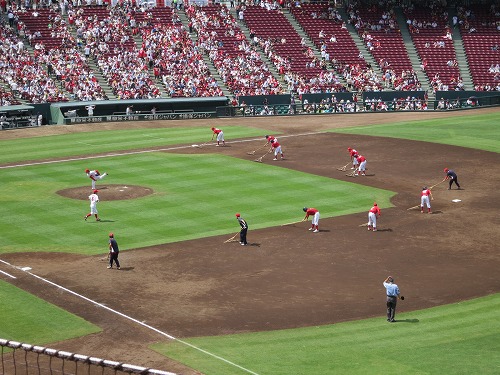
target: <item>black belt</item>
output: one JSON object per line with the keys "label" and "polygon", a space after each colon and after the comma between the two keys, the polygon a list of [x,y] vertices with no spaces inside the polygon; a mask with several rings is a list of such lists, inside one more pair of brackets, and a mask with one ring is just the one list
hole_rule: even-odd
{"label": "black belt", "polygon": [[395,296],[387,295],[387,297],[393,298],[397,298],[397,296]]}

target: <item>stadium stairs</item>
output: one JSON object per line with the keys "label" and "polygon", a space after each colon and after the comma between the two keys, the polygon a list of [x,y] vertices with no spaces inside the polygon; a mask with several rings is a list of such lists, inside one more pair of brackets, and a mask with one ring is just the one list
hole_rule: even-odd
{"label": "stadium stairs", "polygon": [[[287,90],[287,83],[283,79],[272,62],[259,48],[254,48],[259,54],[261,59],[267,66],[273,77],[280,83],[281,87]],[[229,9],[233,17],[238,21],[238,25],[249,43],[254,44],[250,37],[250,31],[245,22],[238,19],[238,15],[234,7]]]}
{"label": "stadium stairs", "polygon": [[[462,40],[460,29],[459,26],[455,28],[451,27],[452,37],[454,48],[455,48],[456,58],[458,64],[459,72],[463,82],[465,90],[474,90],[474,86],[469,68],[467,57]],[[449,24],[452,25],[452,20],[453,16],[457,15],[456,9],[453,6],[448,9],[449,20]]]}
{"label": "stadium stairs", "polygon": [[[216,80],[220,89],[222,90],[224,95],[228,97],[232,97],[233,95],[232,93],[224,82],[218,71],[206,53],[203,53],[203,60],[208,67],[210,73]],[[196,44],[198,40],[198,35],[193,29],[193,33],[189,33],[189,20],[186,14],[184,6],[182,9],[177,11],[179,18],[193,43]]]}
{"label": "stadium stairs", "polygon": [[382,77],[383,73],[377,61],[373,57],[373,56],[369,51],[355,28],[348,20],[348,16],[346,12],[344,7],[337,9],[342,18],[342,20],[345,24],[350,35],[359,51],[362,53],[364,58],[367,63],[371,65],[372,69],[375,71],[378,76]]}

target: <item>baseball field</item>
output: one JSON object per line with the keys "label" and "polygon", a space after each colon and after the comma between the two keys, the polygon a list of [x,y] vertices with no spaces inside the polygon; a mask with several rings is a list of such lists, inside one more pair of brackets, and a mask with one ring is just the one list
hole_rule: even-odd
{"label": "baseball field", "polygon": [[[0,310],[0,337],[185,374],[417,374],[498,373],[500,369],[500,324],[497,317],[500,301],[498,207],[500,109],[483,109],[474,111],[258,118],[152,122],[45,127],[0,132],[0,178],[2,189],[0,212],[0,297],[5,307]],[[386,323],[383,280],[392,274],[406,299],[399,302],[395,324]],[[82,219],[89,211],[90,181],[83,172],[87,168],[110,174],[97,183],[100,221]],[[348,148],[353,147],[368,159],[366,177],[350,177]],[[106,269],[107,238],[112,231],[120,246],[121,270]],[[264,146],[266,133],[279,137],[286,159],[274,161]],[[320,233],[311,233],[303,220],[303,206],[320,210]],[[229,240],[240,230],[234,213],[239,213],[249,222],[248,247]],[[418,208],[422,186],[433,186],[432,214],[421,214]],[[382,210],[377,232],[366,231],[367,212],[375,200]],[[456,171],[463,190],[449,189],[442,170],[446,167]],[[211,125],[224,129],[227,147],[216,147],[211,140]]]}

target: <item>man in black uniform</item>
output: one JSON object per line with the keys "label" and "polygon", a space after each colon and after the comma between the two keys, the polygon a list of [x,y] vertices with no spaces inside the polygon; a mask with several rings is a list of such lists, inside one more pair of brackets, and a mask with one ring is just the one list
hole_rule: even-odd
{"label": "man in black uniform", "polygon": [[448,190],[452,190],[451,189],[453,182],[457,185],[458,190],[461,190],[461,188],[458,182],[458,179],[456,174],[454,171],[447,168],[445,168],[444,171],[446,174],[445,180],[448,180],[449,182],[449,186]]}
{"label": "man in black uniform", "polygon": [[113,262],[116,263],[117,269],[120,270],[120,264],[118,258],[119,252],[119,248],[117,243],[115,239],[114,238],[114,234],[110,232],[109,237],[109,264],[107,268],[110,269],[113,267]]}
{"label": "man in black uniform", "polygon": [[243,245],[247,245],[247,241],[246,237],[248,228],[248,226],[247,222],[243,219],[239,213],[238,214],[237,212],[236,217],[241,227],[240,234],[240,244]]}

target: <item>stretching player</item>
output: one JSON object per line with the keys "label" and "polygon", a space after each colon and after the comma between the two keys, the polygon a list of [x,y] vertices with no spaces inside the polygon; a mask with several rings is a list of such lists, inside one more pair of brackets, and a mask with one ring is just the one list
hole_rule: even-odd
{"label": "stretching player", "polygon": [[105,173],[101,175],[98,170],[92,170],[86,169],[85,172],[87,175],[92,181],[92,189],[95,189],[96,187],[96,181],[99,180],[100,180],[108,175],[105,171]]}

